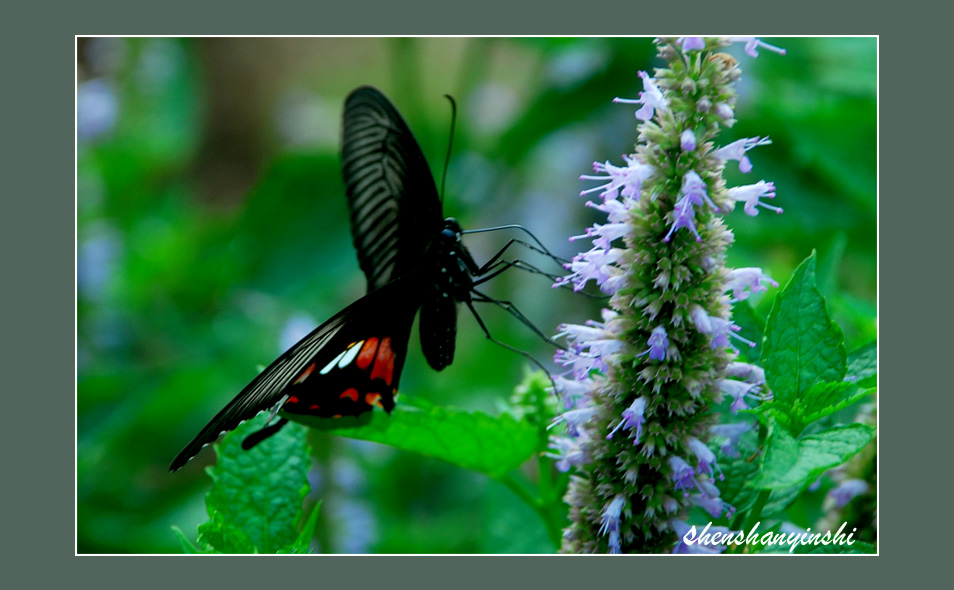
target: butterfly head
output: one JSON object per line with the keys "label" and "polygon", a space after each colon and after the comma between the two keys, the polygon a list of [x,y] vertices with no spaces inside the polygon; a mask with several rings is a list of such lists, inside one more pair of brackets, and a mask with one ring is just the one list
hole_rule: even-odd
{"label": "butterfly head", "polygon": [[456,242],[460,242],[462,233],[462,229],[456,219],[450,217],[444,220],[444,228],[441,233],[443,239],[448,242],[452,241]]}

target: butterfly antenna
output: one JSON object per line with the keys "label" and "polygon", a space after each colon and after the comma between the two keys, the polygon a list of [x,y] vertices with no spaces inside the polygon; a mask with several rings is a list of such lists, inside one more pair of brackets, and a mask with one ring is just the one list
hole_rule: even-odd
{"label": "butterfly antenna", "polygon": [[445,191],[446,178],[452,151],[453,140],[455,132],[457,111],[457,106],[455,100],[448,93],[443,96],[447,98],[451,106],[451,123],[447,150],[442,174],[440,198],[442,204]]}

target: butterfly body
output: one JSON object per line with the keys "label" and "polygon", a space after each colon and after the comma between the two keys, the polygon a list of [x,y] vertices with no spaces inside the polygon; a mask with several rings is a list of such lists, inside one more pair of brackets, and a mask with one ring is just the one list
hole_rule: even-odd
{"label": "butterfly body", "polygon": [[[342,138],[342,169],[349,206],[352,233],[359,264],[368,281],[368,293],[325,322],[285,352],[249,383],[175,458],[170,469],[178,469],[221,434],[262,411],[333,418],[361,415],[378,407],[390,413],[394,406],[414,318],[420,308],[420,332],[422,351],[430,366],[440,371],[453,362],[455,349],[457,306],[462,301],[470,307],[474,281],[482,272],[461,241],[461,228],[454,218],[443,219],[441,205],[427,162],[406,124],[388,99],[375,88],[361,87],[352,92],[345,101]],[[285,419],[247,438],[243,446],[250,447],[274,432]]]}

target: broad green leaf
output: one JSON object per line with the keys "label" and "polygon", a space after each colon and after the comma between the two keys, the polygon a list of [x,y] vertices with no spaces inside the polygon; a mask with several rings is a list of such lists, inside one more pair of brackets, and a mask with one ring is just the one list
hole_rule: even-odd
{"label": "broad green leaf", "polygon": [[[753,506],[759,494],[759,490],[746,485],[750,481],[756,476],[759,470],[759,462],[754,460],[752,456],[745,454],[731,459],[720,453],[719,458],[719,464],[726,479],[717,482],[721,498],[735,509],[736,513],[744,512]],[[761,512],[762,516],[767,517],[782,511],[799,495],[801,487],[795,487],[788,489],[773,490]]]}
{"label": "broad green leaf", "polygon": [[747,301],[741,301],[734,304],[732,312],[732,321],[740,328],[739,335],[755,343],[756,347],[739,346],[739,356],[740,360],[752,363],[758,363],[762,352],[762,343],[765,326],[765,320],[758,315]]}
{"label": "broad green leaf", "polygon": [[228,434],[216,447],[218,464],[207,469],[214,482],[206,500],[210,522],[200,526],[200,540],[219,552],[264,553],[288,552],[295,548],[299,537],[298,525],[302,518],[302,502],[309,489],[307,474],[310,464],[310,451],[305,439],[306,429],[294,424],[289,424],[248,451],[241,448],[241,443],[247,435],[263,427],[267,418],[263,415],[259,415]]}
{"label": "broad green leaf", "polygon": [[789,282],[776,298],[766,326],[761,362],[775,399],[783,404],[796,398],[818,381],[842,381],[846,371],[846,351],[842,331],[829,317],[824,300],[814,281],[815,256],[814,252],[797,269]]}
{"label": "broad green leaf", "polygon": [[770,418],[775,419],[777,423],[787,429],[796,438],[808,425],[855,403],[873,392],[871,389],[859,389],[857,384],[849,382],[817,382],[795,399],[784,401],[771,401],[765,402],[746,412],[757,415],[764,424]]}
{"label": "broad green leaf", "polygon": [[259,549],[243,530],[226,522],[225,518],[220,512],[212,513],[210,522],[204,523],[199,526],[198,541],[207,547],[209,552],[220,553],[258,553]]}
{"label": "broad green leaf", "polygon": [[799,426],[794,434],[799,434],[806,426],[819,419],[832,414],[856,402],[870,394],[873,390],[859,389],[855,383],[845,382],[819,382],[810,387],[794,404],[794,416]]}
{"label": "broad green leaf", "polygon": [[536,428],[507,414],[496,417],[478,411],[474,412],[442,407],[418,408],[402,402],[389,415],[380,411],[368,412],[360,417],[320,418],[288,414],[288,418],[335,435],[375,442],[443,460],[462,467],[497,477],[518,467],[538,452]]}
{"label": "broad green leaf", "polygon": [[836,427],[824,432],[803,437],[797,440],[775,422],[771,420],[761,474],[752,486],[759,489],[781,489],[804,485],[814,480],[826,470],[839,465],[861,450],[873,437],[874,429],[866,425],[856,424]]}
{"label": "broad green leaf", "polygon": [[848,360],[847,375],[853,379],[855,383],[862,387],[874,387],[877,382],[877,341],[874,341],[849,353]]}
{"label": "broad green leaf", "polygon": [[179,527],[173,525],[172,528],[178,541],[179,541],[184,553],[189,554],[194,554],[211,553],[211,551],[206,551],[193,544],[185,535]]}
{"label": "broad green leaf", "polygon": [[302,554],[307,553],[316,529],[321,502],[318,502],[312,509],[308,518],[294,544],[289,548],[291,553],[295,553]]}

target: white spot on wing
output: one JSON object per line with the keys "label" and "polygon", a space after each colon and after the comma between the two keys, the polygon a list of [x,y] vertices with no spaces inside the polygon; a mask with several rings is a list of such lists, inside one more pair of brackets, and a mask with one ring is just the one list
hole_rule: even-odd
{"label": "white spot on wing", "polygon": [[334,367],[342,358],[349,351],[343,351],[338,355],[321,370],[318,374],[324,375],[330,372]]}
{"label": "white spot on wing", "polygon": [[362,341],[357,343],[356,343],[344,353],[343,357],[338,364],[338,368],[344,368],[354,360],[359,353],[362,347],[364,342]]}

